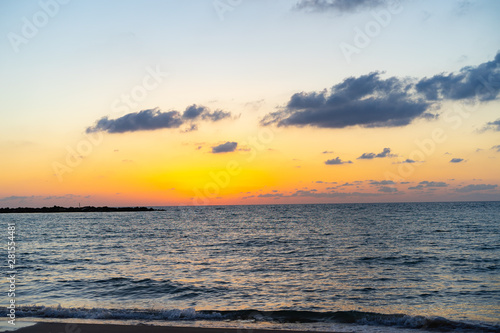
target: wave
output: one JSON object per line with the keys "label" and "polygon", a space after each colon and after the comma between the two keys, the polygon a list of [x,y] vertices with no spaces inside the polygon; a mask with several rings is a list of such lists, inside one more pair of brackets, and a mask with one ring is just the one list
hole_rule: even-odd
{"label": "wave", "polygon": [[66,296],[78,295],[91,298],[101,294],[105,291],[108,296],[112,296],[116,299],[128,299],[132,296],[139,295],[143,297],[158,298],[168,294],[170,296],[175,295],[176,299],[183,299],[195,297],[201,295],[225,292],[229,289],[221,286],[217,287],[209,287],[184,284],[167,280],[158,280],[146,278],[144,279],[136,279],[117,277],[105,279],[84,280],[80,279],[72,280],[58,280],[54,282],[49,286],[45,286],[43,290],[46,292],[54,292],[64,290]]}
{"label": "wave", "polygon": [[389,326],[401,328],[423,329],[446,332],[450,331],[471,332],[500,332],[500,324],[473,322],[455,321],[440,317],[413,316],[404,314],[384,314],[371,312],[353,311],[344,311],[324,312],[287,310],[273,311],[244,310],[226,311],[197,310],[193,308],[183,309],[169,309],[165,310],[155,309],[116,309],[94,308],[72,308],[37,306],[23,306],[18,308],[18,314],[23,317],[46,318],[76,318],[100,320],[155,320],[159,321],[206,320],[212,321],[233,320],[248,320],[258,322],[291,323],[334,323],[379,326]]}

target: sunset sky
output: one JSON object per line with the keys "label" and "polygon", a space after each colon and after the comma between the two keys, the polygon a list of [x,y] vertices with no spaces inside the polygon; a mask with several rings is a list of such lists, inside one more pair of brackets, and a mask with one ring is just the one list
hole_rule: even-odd
{"label": "sunset sky", "polygon": [[125,206],[374,202],[500,200],[500,1],[488,0],[401,1],[291,0],[92,1],[74,0],[11,1],[0,1],[0,28],[3,37],[0,44],[0,207],[100,205]]}

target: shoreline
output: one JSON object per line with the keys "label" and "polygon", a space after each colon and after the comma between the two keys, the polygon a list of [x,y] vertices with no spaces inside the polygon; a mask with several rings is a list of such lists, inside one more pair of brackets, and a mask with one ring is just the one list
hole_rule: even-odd
{"label": "shoreline", "polygon": [[[56,323],[39,322],[34,325],[17,329],[11,332],[28,333],[166,333],[164,332],[172,333],[310,333],[313,331],[288,330],[259,329],[223,328],[208,328],[192,327],[170,326],[138,325],[104,324]],[[330,331],[314,331],[316,333],[334,333]]]}

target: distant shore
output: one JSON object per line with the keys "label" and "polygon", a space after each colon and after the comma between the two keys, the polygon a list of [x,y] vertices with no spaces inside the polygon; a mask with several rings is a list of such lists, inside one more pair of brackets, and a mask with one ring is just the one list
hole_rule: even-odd
{"label": "distant shore", "polygon": [[78,207],[68,207],[54,206],[52,207],[32,208],[28,207],[8,208],[0,208],[0,214],[3,213],[57,213],[80,212],[131,212],[154,211],[163,211],[160,209],[155,209],[147,207],[109,207],[105,206],[99,207],[90,206]]}

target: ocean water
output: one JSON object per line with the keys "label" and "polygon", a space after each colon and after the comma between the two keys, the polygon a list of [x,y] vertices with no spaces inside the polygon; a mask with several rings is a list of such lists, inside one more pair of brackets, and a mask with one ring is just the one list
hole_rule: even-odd
{"label": "ocean water", "polygon": [[412,331],[469,331],[500,332],[500,202],[472,202],[468,203],[417,203],[180,207],[164,207],[165,211],[150,212],[25,214],[1,214],[0,219],[6,230],[8,222],[16,225],[17,260],[16,317],[28,320],[84,320],[171,325],[253,328],[258,327],[337,331],[395,332]]}

